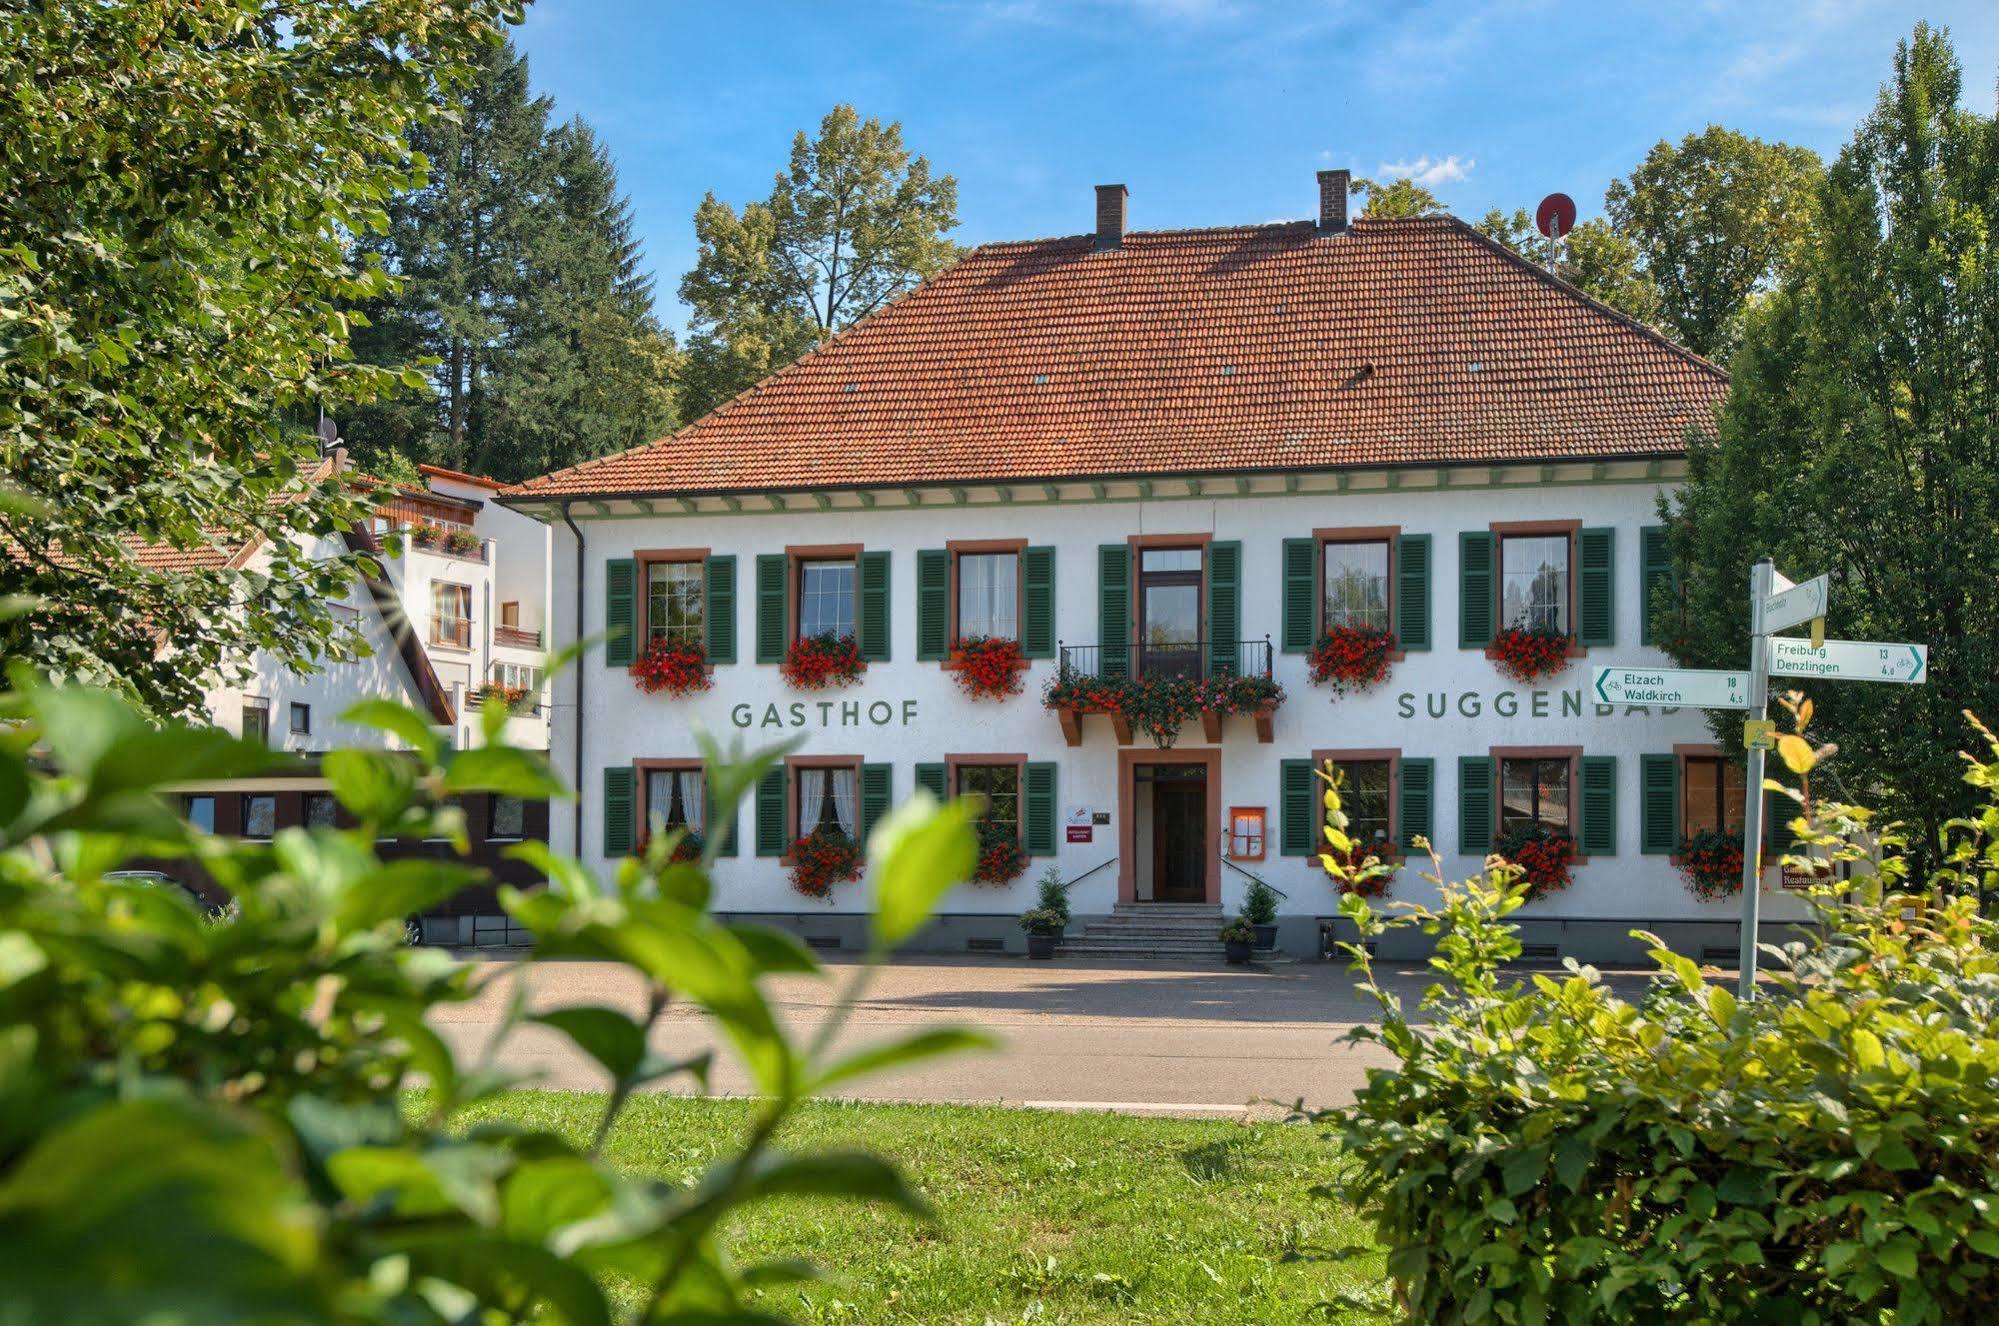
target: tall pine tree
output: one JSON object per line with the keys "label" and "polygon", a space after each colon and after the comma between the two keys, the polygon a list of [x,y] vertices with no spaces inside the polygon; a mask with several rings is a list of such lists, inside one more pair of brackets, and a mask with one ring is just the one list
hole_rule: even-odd
{"label": "tall pine tree", "polygon": [[457,120],[436,122],[415,138],[431,169],[426,183],[392,201],[388,232],[366,243],[405,281],[398,295],[364,310],[371,324],[354,337],[359,356],[398,363],[419,355],[435,359],[429,393],[410,393],[369,407],[341,423],[362,462],[390,451],[509,479],[523,478],[647,440],[671,428],[679,352],[653,311],[652,290],[608,153],[580,119],[551,127],[551,99],[530,95],[527,62],[508,46],[494,48],[459,101]]}

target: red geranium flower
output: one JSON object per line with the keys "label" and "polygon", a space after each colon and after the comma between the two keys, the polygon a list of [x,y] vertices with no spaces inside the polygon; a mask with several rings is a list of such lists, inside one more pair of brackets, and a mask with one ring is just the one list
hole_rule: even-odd
{"label": "red geranium flower", "polygon": [[1727,833],[1710,829],[1685,838],[1672,858],[1691,891],[1702,900],[1712,900],[1740,893],[1745,850],[1741,833]]}
{"label": "red geranium flower", "polygon": [[1379,627],[1340,625],[1327,631],[1306,657],[1310,680],[1315,684],[1329,685],[1338,697],[1352,691],[1364,691],[1386,680],[1390,671],[1390,656],[1398,644],[1393,634]]}
{"label": "red geranium flower", "polygon": [[1493,639],[1492,652],[1502,672],[1519,683],[1528,684],[1561,671],[1568,666],[1571,637],[1551,627],[1524,627],[1514,626],[1500,631]]}
{"label": "red geranium flower", "polygon": [[955,642],[951,652],[956,664],[955,676],[960,689],[971,698],[1002,698],[1019,694],[1022,689],[1021,673],[1024,657],[1018,640],[998,637],[971,637]]}
{"label": "red geranium flower", "polygon": [[1527,884],[1527,898],[1533,900],[1567,887],[1573,881],[1569,866],[1576,854],[1576,841],[1566,831],[1529,823],[1519,825],[1503,834],[1495,845],[1495,853],[1520,869],[1520,882]]}
{"label": "red geranium flower", "polygon": [[862,872],[863,857],[859,845],[838,829],[822,828],[792,842],[789,854],[791,859],[790,874],[792,887],[806,897],[828,898],[835,883],[858,879]]}
{"label": "red geranium flower", "polygon": [[704,651],[693,643],[672,641],[662,637],[652,641],[631,667],[631,671],[641,689],[648,693],[666,693],[676,697],[712,687],[712,679],[706,667]]}
{"label": "red geranium flower", "polygon": [[829,632],[793,640],[779,671],[788,684],[800,689],[817,690],[850,684],[858,680],[867,667],[853,635],[836,635]]}

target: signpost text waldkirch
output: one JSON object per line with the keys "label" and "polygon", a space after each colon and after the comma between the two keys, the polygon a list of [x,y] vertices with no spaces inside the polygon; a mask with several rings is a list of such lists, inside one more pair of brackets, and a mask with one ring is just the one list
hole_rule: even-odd
{"label": "signpost text waldkirch", "polygon": [[[1280,946],[1315,952],[1339,899],[1320,866],[1318,767],[1339,766],[1356,835],[1391,861],[1434,842],[1451,877],[1536,840],[1567,864],[1518,915],[1527,943],[1588,959],[1635,955],[1630,929],[1647,926],[1693,954],[1735,948],[1735,901],[1697,895],[1674,860],[1696,835],[1754,832],[1755,783],[1712,743],[1699,710],[1714,683],[1675,671],[1649,634],[1647,605],[1674,583],[1657,501],[1682,478],[1686,430],[1707,427],[1728,385],[1721,371],[1448,217],[1348,220],[1346,171],[1324,171],[1312,221],[1177,231],[1129,230],[1123,186],[1099,187],[1091,231],[1070,238],[989,244],[673,437],[514,486],[500,500],[549,524],[557,582],[554,645],[592,639],[582,664],[555,678],[553,755],[582,789],[578,802],[552,808],[551,837],[609,865],[651,831],[680,828],[720,842],[719,905],[835,944],[860,941],[866,895],[843,881],[809,898],[794,885],[799,843],[864,838],[885,808],[919,790],[986,797],[987,877],[957,889],[923,942],[938,949],[1021,945],[1016,919],[1047,871],[1071,885],[1072,947],[1103,952],[1147,917],[1230,913],[1254,878],[1280,890]],[[734,825],[710,818],[695,730],[797,743]],[[1805,914],[1772,873],[1760,882],[1770,925]],[[1414,867],[1395,877],[1390,897],[1424,898],[1431,889]],[[1720,698],[1747,707],[1747,671]]]}

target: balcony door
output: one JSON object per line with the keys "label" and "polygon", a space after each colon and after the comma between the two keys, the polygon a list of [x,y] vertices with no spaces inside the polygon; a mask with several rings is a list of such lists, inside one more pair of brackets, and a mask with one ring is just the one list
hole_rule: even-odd
{"label": "balcony door", "polygon": [[1146,548],[1139,550],[1138,599],[1138,672],[1143,675],[1197,678],[1201,675],[1201,635],[1203,580],[1203,550],[1196,548]]}

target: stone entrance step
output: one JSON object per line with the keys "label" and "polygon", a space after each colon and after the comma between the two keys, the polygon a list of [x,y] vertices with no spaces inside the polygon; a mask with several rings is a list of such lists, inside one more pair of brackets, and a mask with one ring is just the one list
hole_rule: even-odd
{"label": "stone entrance step", "polygon": [[1212,904],[1119,902],[1110,916],[1086,921],[1080,933],[1064,938],[1059,951],[1070,956],[1143,960],[1208,961],[1222,958],[1222,946],[1216,936],[1222,920],[1220,907]]}

